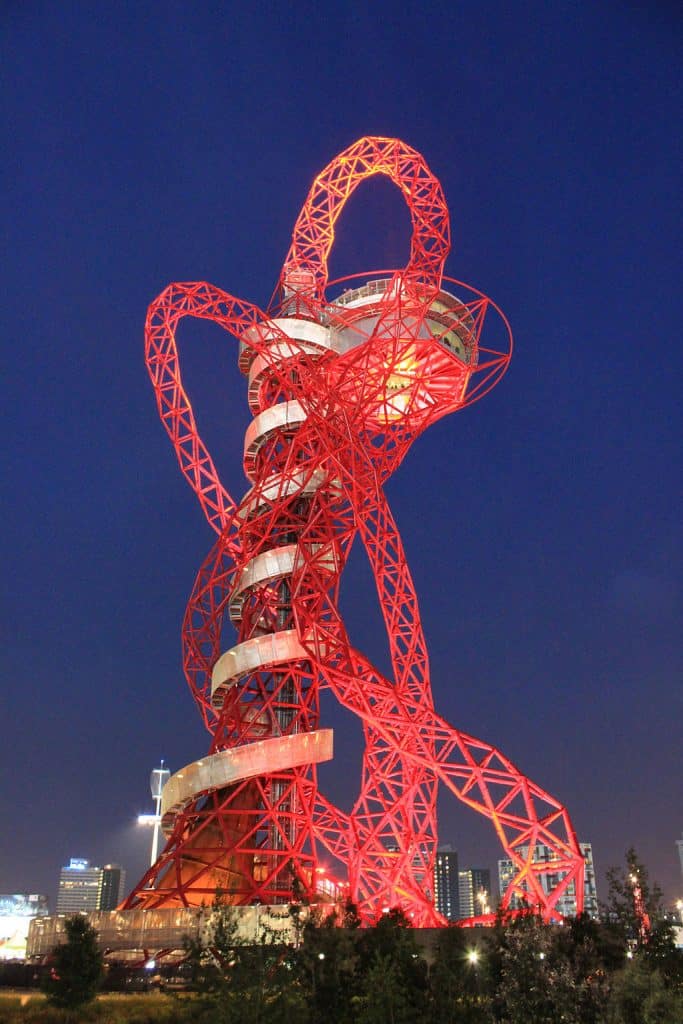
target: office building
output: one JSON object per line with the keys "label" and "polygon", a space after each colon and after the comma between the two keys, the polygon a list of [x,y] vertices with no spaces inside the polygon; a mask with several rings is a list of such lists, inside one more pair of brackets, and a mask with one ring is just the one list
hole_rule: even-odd
{"label": "office building", "polygon": [[102,869],[99,898],[97,910],[114,910],[122,902],[124,895],[125,879],[126,871],[118,864],[107,864]]}
{"label": "office building", "polygon": [[447,920],[452,921],[457,919],[459,915],[459,889],[458,854],[449,844],[438,846],[434,866],[434,901],[436,908]]}
{"label": "office building", "polygon": [[89,861],[81,858],[71,858],[69,865],[61,868],[57,901],[57,914],[71,914],[98,910],[98,902],[101,878],[101,869],[97,867],[91,867]]}
{"label": "office building", "polygon": [[485,868],[469,868],[459,871],[459,918],[462,919],[489,913],[492,909],[490,870]]}
{"label": "office building", "polygon": [[[580,843],[579,846],[583,855],[585,864],[584,885],[584,911],[592,918],[597,920],[599,915],[596,882],[591,843]],[[548,870],[539,875],[544,892],[547,893],[557,886],[567,872],[553,871],[554,854],[546,845],[538,843],[534,849],[533,864],[548,863]],[[566,918],[576,916],[576,891],[574,882],[572,882],[557,903],[557,911]],[[499,886],[501,897],[514,876],[516,870],[511,860],[507,859],[498,861]],[[509,905],[513,909],[518,909],[523,905],[521,899],[514,895]],[[523,847],[520,851],[523,857],[527,852]]]}
{"label": "office building", "polygon": [[125,882],[125,871],[118,865],[111,864],[104,867],[91,866],[89,861],[81,858],[71,858],[69,865],[61,869],[57,902],[57,914],[87,913],[93,911],[115,909],[123,897],[123,890]]}

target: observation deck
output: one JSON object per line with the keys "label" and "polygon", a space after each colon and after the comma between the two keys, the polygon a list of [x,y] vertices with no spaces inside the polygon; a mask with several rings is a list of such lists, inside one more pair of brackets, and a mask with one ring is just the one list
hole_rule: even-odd
{"label": "observation deck", "polygon": [[[456,296],[444,290],[440,290],[430,305],[425,321],[433,337],[467,365],[476,364],[477,350],[474,334],[474,320],[467,306]],[[332,302],[328,308],[331,323],[335,321],[335,307],[341,307],[343,319],[348,322],[347,310],[361,310],[365,313],[380,311],[382,301],[393,284],[392,278],[373,278],[360,286],[346,290]],[[346,344],[341,344],[343,349],[350,347],[342,329],[341,334]],[[354,344],[361,344],[364,338],[360,337]],[[422,336],[427,340],[428,336],[423,332]]]}

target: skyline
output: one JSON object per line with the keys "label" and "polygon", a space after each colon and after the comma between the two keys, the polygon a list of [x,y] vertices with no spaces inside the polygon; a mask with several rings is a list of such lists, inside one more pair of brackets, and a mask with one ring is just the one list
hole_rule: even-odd
{"label": "skyline", "polygon": [[[492,909],[497,908],[502,893],[501,878],[504,874],[506,886],[512,874],[512,862],[504,857],[499,857],[495,860],[493,869],[488,866],[483,868],[474,864],[460,864],[458,860],[458,850],[449,843],[439,843],[435,855],[434,875],[435,889],[434,903],[448,919],[458,919],[459,913],[447,913],[442,907],[444,896],[439,897],[439,882],[443,869],[436,865],[445,854],[454,856],[459,876],[483,872],[489,880],[488,889]],[[51,913],[59,913],[56,906],[60,898],[62,878],[69,869],[82,866],[100,872],[113,868],[119,869],[121,873],[121,893],[126,894],[131,886],[124,884],[127,872],[125,866],[117,864],[103,864],[100,868],[84,858],[71,857],[68,864],[61,866],[54,892],[37,894],[46,899]],[[598,894],[592,855],[592,847],[590,843],[580,842],[583,853],[587,856],[587,873],[585,881],[585,889],[588,913],[599,918],[601,904],[607,902],[608,896],[607,887]],[[674,901],[663,899],[664,910],[672,910]],[[570,895],[569,906],[573,904],[574,898]],[[624,865],[613,865],[620,869]],[[29,895],[27,892],[18,895]],[[491,885],[492,877],[495,884]]]}
{"label": "skyline", "polygon": [[[159,425],[142,359],[142,329],[148,304],[169,281],[203,279],[266,306],[313,174],[361,133],[397,135],[421,151],[444,185],[455,237],[446,272],[490,293],[511,321],[516,345],[508,375],[482,402],[436,425],[420,440],[387,489],[405,543],[430,647],[435,703],[458,726],[496,745],[568,807],[581,841],[592,841],[599,881],[631,843],[672,898],[682,886],[674,843],[681,830],[680,741],[680,413],[676,235],[671,210],[679,145],[671,132],[676,107],[675,16],[608,9],[609,13],[525,4],[473,12],[432,4],[419,23],[380,4],[374,12],[354,12],[331,52],[320,47],[336,24],[303,9],[290,21],[276,11],[191,19],[180,8],[117,6],[101,14],[14,11],[3,14],[7,99],[4,127],[14,142],[3,176],[7,198],[8,294],[2,333],[11,340],[5,406],[10,499],[3,540],[5,625],[0,810],[13,825],[0,842],[0,889],[52,892],[59,867],[72,856],[122,863],[135,884],[134,853],[144,868],[150,835],[135,833],[134,814],[152,807],[145,780],[162,755],[173,771],[199,756],[207,744],[181,673],[179,634],[186,599],[211,539]],[[238,454],[248,412],[234,347],[203,325],[181,336],[183,366],[196,414],[229,489],[247,489]],[[390,184],[371,180],[352,198],[339,227],[332,262],[333,275],[403,265],[409,236],[407,213]],[[383,666],[378,613],[364,564],[353,552],[341,604],[356,644]],[[494,865],[499,854],[487,828],[452,806],[440,812],[439,837],[461,849],[464,862]],[[358,770],[358,724],[323,702],[323,720],[335,727],[336,763]],[[320,773],[331,798],[345,803],[345,771]],[[432,30],[436,22],[444,49],[461,59],[434,60]],[[410,58],[419,50],[433,59],[417,71]],[[291,52],[308,54],[307,65],[292,63]]]}

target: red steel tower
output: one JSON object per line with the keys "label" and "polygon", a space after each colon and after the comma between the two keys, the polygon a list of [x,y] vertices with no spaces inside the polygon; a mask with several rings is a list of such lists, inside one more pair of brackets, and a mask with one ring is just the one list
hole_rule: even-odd
{"label": "red steel tower", "polygon": [[[160,415],[184,472],[217,538],[196,578],[183,623],[184,671],[211,738],[209,753],[172,776],[162,792],[164,851],[124,904],[128,909],[200,905],[220,890],[232,904],[284,903],[299,895],[320,899],[319,854],[334,859],[365,922],[389,906],[400,906],[417,926],[439,924],[431,893],[436,839],[436,799],[439,783],[491,821],[505,852],[518,869],[503,899],[520,896],[552,920],[562,893],[572,884],[581,910],[584,864],[568,814],[560,803],[526,777],[496,748],[449,725],[434,712],[425,643],[414,586],[383,486],[415,440],[432,422],[477,400],[501,378],[510,359],[511,337],[506,318],[484,294],[442,275],[450,244],[449,216],[441,187],[419,153],[397,139],[366,136],[341,153],[316,178],[297,221],[275,298],[266,312],[205,282],[179,283],[168,286],[148,310],[145,355]],[[252,417],[244,438],[244,469],[251,486],[238,503],[228,494],[200,437],[181,377],[176,340],[178,324],[187,316],[213,320],[237,340]],[[408,266],[328,283],[327,264],[337,219],[350,195],[363,179],[384,174],[401,190],[413,222]],[[339,582],[351,545],[359,537],[372,569],[390,647],[393,677],[383,676],[349,640],[338,606]],[[325,688],[362,720],[365,742],[359,792],[350,813],[332,805],[318,788],[317,765],[333,758],[332,731],[319,721],[319,694]],[[538,842],[552,849],[552,861],[539,865],[531,860]],[[230,620],[237,629],[237,643],[222,641],[223,624]],[[539,875],[552,872],[557,881],[546,895]]]}

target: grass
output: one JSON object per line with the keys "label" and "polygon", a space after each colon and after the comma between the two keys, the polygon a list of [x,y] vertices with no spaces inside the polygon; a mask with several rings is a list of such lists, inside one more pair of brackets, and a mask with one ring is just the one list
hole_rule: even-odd
{"label": "grass", "polygon": [[49,1006],[43,995],[38,993],[0,992],[0,1024],[181,1024],[191,1018],[187,1011],[188,996],[177,997],[156,993],[140,995],[108,994],[99,996],[95,1002],[76,1011],[60,1010]]}

